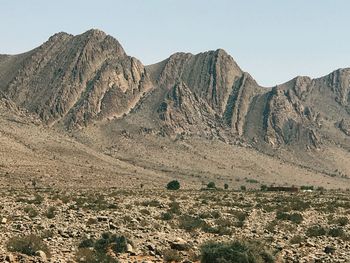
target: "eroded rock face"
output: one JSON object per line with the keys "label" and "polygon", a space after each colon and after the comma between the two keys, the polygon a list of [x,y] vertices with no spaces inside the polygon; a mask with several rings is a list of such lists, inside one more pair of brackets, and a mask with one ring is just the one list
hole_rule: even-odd
{"label": "eroded rock face", "polygon": [[102,119],[106,117],[118,116],[130,110],[134,103],[135,98],[147,90],[147,77],[143,65],[137,60],[127,56],[118,41],[99,30],[91,30],[81,35],[75,36],[64,33],[59,33],[53,36],[40,47],[31,51],[21,63],[14,77],[3,88],[4,93],[20,106],[38,114],[46,123],[51,124],[63,118],[67,126],[71,127],[86,124],[93,119]]}
{"label": "eroded rock face", "polygon": [[162,67],[156,79],[159,86],[167,88],[172,88],[178,79],[183,82],[199,97],[205,100],[211,108],[221,115],[224,113],[228,98],[233,88],[234,83],[240,79],[243,73],[231,56],[230,56],[223,50],[219,49],[219,50],[202,53],[195,55],[183,53],[177,53],[173,55],[165,63],[160,63],[159,67]]}
{"label": "eroded rock face", "polygon": [[146,109],[148,114],[140,115],[144,126],[151,122],[150,128],[158,127],[162,134],[173,135],[181,134],[196,135],[208,138],[216,137],[230,139],[239,138],[246,141],[275,148],[292,145],[310,148],[319,148],[324,138],[336,143],[339,136],[348,135],[348,128],[350,109],[350,69],[341,69],[321,78],[298,77],[288,82],[272,88],[261,88],[248,73],[242,71],[231,56],[223,50],[209,51],[195,55],[187,53],[176,53],[160,63],[144,67],[140,61],[127,55],[117,40],[98,30],[91,30],[77,36],[61,33],[56,34],[41,46],[27,53],[15,56],[0,55],[0,89],[9,103],[37,114],[43,122],[53,125],[59,122],[69,129],[83,127],[99,121],[130,116]]}
{"label": "eroded rock face", "polygon": [[173,134],[195,134],[209,136],[213,133],[210,128],[215,128],[215,112],[208,104],[205,100],[199,97],[189,89],[185,83],[181,82],[174,85],[174,87],[169,90],[164,100],[160,105],[158,109],[159,118],[163,123],[165,132],[170,135]]}
{"label": "eroded rock face", "polygon": [[350,69],[340,69],[335,71],[328,76],[328,84],[330,88],[334,93],[336,96],[336,100],[340,105],[349,107],[350,103]]}
{"label": "eroded rock face", "polygon": [[[269,98],[265,118],[265,127],[266,131],[265,140],[270,144],[275,147],[285,144],[300,143],[304,144],[308,146],[319,147],[320,139],[315,131],[316,129],[316,114],[311,108],[303,104],[303,99],[309,92],[311,88],[311,80],[307,78],[297,78],[289,83],[273,88],[269,93]],[[288,87],[292,84],[292,88]]]}
{"label": "eroded rock face", "polygon": [[348,136],[350,136],[350,122],[343,119],[339,122],[338,126],[341,131]]}

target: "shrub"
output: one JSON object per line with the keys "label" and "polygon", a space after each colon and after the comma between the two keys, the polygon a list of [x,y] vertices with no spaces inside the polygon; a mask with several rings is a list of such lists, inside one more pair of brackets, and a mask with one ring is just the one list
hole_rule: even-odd
{"label": "shrub", "polygon": [[204,244],[201,248],[201,263],[228,263],[232,262],[243,263],[273,263],[274,259],[272,255],[267,251],[265,249],[263,245],[257,242],[248,242],[232,241],[234,242],[223,243],[219,243],[211,242]]}
{"label": "shrub", "polygon": [[242,185],[241,187],[240,185],[240,190],[242,191],[246,191],[246,186]]}
{"label": "shrub", "polygon": [[180,188],[180,183],[176,180],[172,180],[174,181],[171,181],[168,183],[166,188],[169,190],[179,190]]}
{"label": "shrub", "polygon": [[301,214],[299,213],[291,213],[291,214],[280,211],[277,211],[276,214],[276,219],[283,220],[291,221],[292,222],[296,224],[300,224],[303,220],[303,218]]}
{"label": "shrub", "polygon": [[268,188],[267,185],[261,185],[260,187],[261,191],[267,191]]}
{"label": "shrub", "polygon": [[290,221],[296,224],[300,224],[303,220],[303,218],[301,214],[299,213],[293,213],[289,215],[289,221]]}
{"label": "shrub", "polygon": [[291,244],[299,244],[305,241],[305,238],[299,235],[296,235],[292,237],[290,241]]}
{"label": "shrub", "polygon": [[178,251],[177,251],[173,249],[170,249],[163,251],[163,258],[164,262],[179,262],[183,259],[182,258]]}
{"label": "shrub", "polygon": [[169,204],[169,208],[168,212],[169,212],[173,214],[180,215],[181,213],[181,208],[179,203],[175,201],[174,201]]}
{"label": "shrub", "polygon": [[152,207],[156,207],[160,208],[161,207],[161,203],[157,200],[153,199],[155,200],[147,200],[142,202],[141,204],[144,206],[149,207],[147,206]]}
{"label": "shrub", "polygon": [[[107,251],[110,249],[116,253],[122,253],[126,252],[127,248],[128,241],[125,236],[120,236],[113,234],[106,232],[102,234],[101,238],[97,240],[89,239],[82,240],[80,244],[79,243],[79,248],[78,253],[75,255],[79,262],[88,262],[83,259],[78,259],[83,257],[85,253],[90,258],[89,262],[118,262],[113,259],[106,256]],[[104,259],[101,261],[97,261],[99,259]],[[88,253],[88,250],[93,251]],[[102,261],[104,260],[108,260],[106,261]],[[107,261],[110,260],[112,261]]]}
{"label": "shrub", "polygon": [[55,214],[56,208],[52,206],[50,207],[49,207],[45,214],[47,218],[51,219],[55,217]]}
{"label": "shrub", "polygon": [[162,213],[161,218],[162,220],[166,220],[167,221],[173,219],[173,217],[174,217],[172,213],[166,212],[164,213]]}
{"label": "shrub", "polygon": [[217,219],[215,222],[216,226],[210,226],[209,224],[205,223],[201,227],[204,232],[209,233],[217,234],[222,235],[231,235],[232,233],[231,226],[232,224],[230,220],[226,219]]}
{"label": "shrub", "polygon": [[81,248],[89,248],[94,246],[94,240],[92,239],[85,239],[81,241],[78,247]]}
{"label": "shrub", "polygon": [[304,186],[306,185],[302,186],[299,188],[302,190],[314,190],[314,186]]}
{"label": "shrub", "polygon": [[300,211],[304,211],[308,209],[309,207],[310,209],[310,203],[308,202],[303,201],[299,199],[292,199],[292,200],[289,207],[287,208],[290,210]]}
{"label": "shrub", "polygon": [[228,190],[229,186],[226,182],[224,185],[224,189],[227,190]]}
{"label": "shrub", "polygon": [[50,254],[48,247],[43,241],[41,237],[32,234],[27,236],[19,237],[20,236],[14,237],[9,239],[7,243],[7,249],[12,252],[17,252],[31,256],[35,255],[36,252],[40,250],[44,252],[48,257]]}
{"label": "shrub", "polygon": [[345,236],[345,233],[343,229],[339,227],[337,227],[329,229],[328,235],[334,237],[341,237]]}
{"label": "shrub", "polygon": [[314,226],[309,227],[306,232],[306,235],[309,237],[313,237],[326,235],[326,229],[318,225],[314,225]]}
{"label": "shrub", "polygon": [[110,256],[104,253],[98,252],[94,250],[92,250],[88,248],[79,248],[77,252],[75,257],[77,262],[86,263],[101,263],[99,262],[106,263],[118,263],[118,261]]}
{"label": "shrub", "polygon": [[186,230],[187,231],[194,231],[194,230],[202,227],[205,223],[205,221],[204,221],[198,217],[193,217],[188,215],[184,215],[179,218],[179,227]]}
{"label": "shrub", "polygon": [[260,182],[255,179],[246,179],[246,180],[247,183],[256,184]]}
{"label": "shrub", "polygon": [[25,207],[24,208],[24,213],[25,211],[28,215],[28,216],[32,218],[38,216],[38,212],[35,207],[29,205]]}
{"label": "shrub", "polygon": [[249,215],[245,212],[239,211],[235,212],[234,214],[238,220],[238,221],[242,221],[243,222],[248,216]]}
{"label": "shrub", "polygon": [[207,188],[211,189],[215,189],[216,187],[215,183],[214,182],[210,182],[207,184]]}
{"label": "shrub", "polygon": [[341,226],[345,226],[349,223],[349,219],[346,217],[341,217],[337,219],[336,222],[337,224]]}

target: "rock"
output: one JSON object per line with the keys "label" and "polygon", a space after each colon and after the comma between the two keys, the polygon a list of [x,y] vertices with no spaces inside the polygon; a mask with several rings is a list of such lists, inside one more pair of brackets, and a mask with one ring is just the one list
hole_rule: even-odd
{"label": "rock", "polygon": [[315,244],[313,242],[309,241],[307,241],[306,244],[306,246],[311,247],[315,247]]}
{"label": "rock", "polygon": [[324,250],[325,253],[329,254],[333,254],[336,250],[336,248],[330,246],[326,246]]}
{"label": "rock", "polygon": [[14,262],[15,262],[15,258],[12,253],[8,253],[10,254],[7,254],[5,260],[11,263]]}
{"label": "rock", "polygon": [[132,245],[128,243],[126,246],[126,252],[131,253],[135,252],[134,251]]}
{"label": "rock", "polygon": [[108,217],[106,216],[97,216],[97,221],[100,222],[107,222],[108,221]]}
{"label": "rock", "polygon": [[7,218],[2,218],[1,223],[2,224],[6,224],[7,222]]}
{"label": "rock", "polygon": [[155,251],[155,245],[150,243],[150,244],[147,245],[148,250],[151,251]]}
{"label": "rock", "polygon": [[70,237],[67,233],[60,229],[59,231],[58,229],[58,233],[64,238],[70,238]]}
{"label": "rock", "polygon": [[38,251],[34,254],[37,254],[35,255],[41,258],[42,260],[46,262],[47,261],[47,257],[45,252],[40,250]]}
{"label": "rock", "polygon": [[177,250],[180,251],[185,251],[189,250],[190,247],[186,241],[180,238],[175,239],[174,241],[170,242],[170,245],[171,249]]}
{"label": "rock", "polygon": [[118,229],[118,226],[110,222],[109,223],[109,227],[111,230]]}

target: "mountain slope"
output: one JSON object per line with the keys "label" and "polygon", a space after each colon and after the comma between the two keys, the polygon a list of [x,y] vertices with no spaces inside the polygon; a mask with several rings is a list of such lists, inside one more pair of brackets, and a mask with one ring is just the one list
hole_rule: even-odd
{"label": "mountain slope", "polygon": [[1,68],[5,68],[5,72],[1,82],[1,90],[18,105],[38,114],[42,120],[51,125],[60,119],[69,127],[86,124],[95,119],[103,119],[121,115],[129,111],[140,97],[149,87],[147,77],[143,66],[137,59],[127,56],[118,41],[99,30],[91,30],[81,35],[75,36],[64,33],[59,33],[53,36],[41,46],[25,54],[8,58],[1,62]]}
{"label": "mountain slope", "polygon": [[[201,140],[207,145],[207,140],[211,140],[215,146],[224,143],[233,149],[239,145],[256,151],[276,160],[286,162],[293,166],[340,178],[350,176],[350,167],[343,161],[349,158],[350,144],[350,69],[339,69],[328,75],[317,79],[298,77],[286,83],[269,88],[260,87],[250,74],[241,69],[230,55],[221,49],[200,53],[195,55],[188,53],[177,53],[158,63],[146,66],[136,59],[127,55],[117,40],[98,30],[91,30],[76,36],[59,32],[38,48],[23,54],[11,56],[0,55],[0,91],[7,106],[13,110],[20,109],[26,117],[30,118],[48,129],[47,125],[54,129],[55,134],[68,133],[75,136],[79,142],[98,153],[109,152],[111,146],[128,138],[135,138],[129,147],[143,147],[149,144],[142,138],[148,136],[151,141],[166,138],[173,140]],[[124,147],[121,155],[134,156],[127,161],[133,166],[132,159],[146,161],[143,156],[131,154],[135,150]],[[156,165],[158,160],[151,158],[148,169],[170,169]],[[270,168],[275,172],[276,166]],[[119,154],[113,155],[122,158]]]}

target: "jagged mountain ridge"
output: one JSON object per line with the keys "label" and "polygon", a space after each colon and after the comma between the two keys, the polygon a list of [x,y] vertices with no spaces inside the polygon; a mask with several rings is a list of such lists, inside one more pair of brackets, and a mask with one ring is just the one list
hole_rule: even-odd
{"label": "jagged mountain ridge", "polygon": [[[349,134],[349,107],[350,100],[349,89],[350,69],[338,70],[325,77],[313,80],[307,77],[298,77],[286,83],[270,88],[261,88],[248,73],[242,71],[232,57],[221,49],[193,55],[188,53],[176,53],[164,61],[145,67],[140,61],[127,55],[117,40],[98,30],[90,30],[80,35],[74,36],[64,33],[56,34],[38,48],[21,55],[0,57],[0,90],[18,106],[38,115],[48,125],[62,125],[69,129],[87,126],[94,122],[109,120],[114,118],[118,120],[133,114],[133,109],[141,104],[139,111],[143,111],[142,104],[150,104],[148,113],[151,119],[155,121],[164,134],[171,135],[182,134],[197,135],[208,138],[218,137],[227,141],[239,138],[259,148],[299,147],[304,148],[318,148],[325,140],[345,144],[349,146],[345,139]],[[159,94],[157,98],[151,98],[155,94]]]}
{"label": "jagged mountain ridge", "polygon": [[[1,90],[18,105],[38,114],[45,123],[52,124],[60,120],[68,127],[85,125],[94,119],[100,119],[121,115],[128,111],[128,105],[136,102],[143,92],[147,91],[148,87],[143,65],[137,59],[127,56],[118,41],[99,30],[90,30],[76,37],[65,33],[57,33],[41,46],[25,54],[17,56],[13,59],[18,66],[15,71],[9,66],[9,71],[4,73]],[[14,62],[4,60],[3,66]]]}

